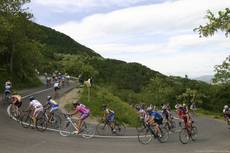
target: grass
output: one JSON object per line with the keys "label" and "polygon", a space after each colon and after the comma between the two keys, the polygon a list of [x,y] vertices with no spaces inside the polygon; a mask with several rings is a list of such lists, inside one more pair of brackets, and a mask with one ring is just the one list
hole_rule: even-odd
{"label": "grass", "polygon": [[[123,122],[130,126],[136,126],[137,122],[137,114],[133,108],[127,103],[123,101],[119,98],[111,93],[105,88],[97,86],[91,90],[91,96],[89,102],[88,99],[88,90],[85,88],[84,88],[80,98],[80,101],[84,104],[90,108],[91,112],[94,117],[101,117],[102,115],[102,109],[101,109],[103,104],[107,104],[109,108],[115,111],[117,121]],[[65,108],[71,108],[71,106],[67,105],[66,104]]]}
{"label": "grass", "polygon": [[200,116],[201,115],[207,116],[215,119],[222,119],[223,118],[223,114],[222,113],[214,112],[202,109],[203,108],[199,108],[196,112],[196,114]]}

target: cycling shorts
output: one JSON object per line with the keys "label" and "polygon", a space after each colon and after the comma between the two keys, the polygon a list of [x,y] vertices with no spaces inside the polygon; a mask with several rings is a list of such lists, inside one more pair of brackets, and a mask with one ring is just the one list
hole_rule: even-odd
{"label": "cycling shorts", "polygon": [[91,113],[82,113],[80,117],[81,120],[85,120],[88,116],[89,118],[89,114]]}

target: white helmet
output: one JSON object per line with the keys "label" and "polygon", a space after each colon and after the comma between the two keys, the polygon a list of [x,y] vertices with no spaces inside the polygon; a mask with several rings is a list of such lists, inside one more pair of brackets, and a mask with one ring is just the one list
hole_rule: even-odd
{"label": "white helmet", "polygon": [[225,104],[224,109],[228,109],[229,107],[230,106],[226,105]]}

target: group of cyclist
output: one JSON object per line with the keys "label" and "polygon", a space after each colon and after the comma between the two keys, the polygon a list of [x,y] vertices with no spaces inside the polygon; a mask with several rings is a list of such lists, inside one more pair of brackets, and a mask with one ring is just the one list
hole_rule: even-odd
{"label": "group of cyclist", "polygon": [[[136,108],[138,112],[140,119],[143,119],[146,124],[147,122],[147,125],[152,126],[156,129],[160,137],[160,131],[159,126],[163,124],[163,120],[164,120],[168,123],[170,127],[175,125],[172,124],[173,117],[174,118],[172,114],[170,105],[168,104],[163,104],[160,111],[157,111],[156,106],[152,106],[152,105],[149,106],[145,109],[144,105],[137,105]],[[189,112],[188,106],[185,104],[181,104],[177,103],[175,106],[175,108],[178,116],[177,120],[178,119],[182,122],[183,122],[185,127],[189,127],[190,126],[192,122],[192,118]]]}
{"label": "group of cyclist", "polygon": [[[143,105],[137,105],[136,108],[140,118],[144,120],[148,125],[153,126],[154,126],[159,133],[160,134],[159,124],[160,125],[162,124],[164,119],[170,124],[173,118],[174,118],[171,112],[171,108],[169,104],[163,104],[161,107],[161,111],[157,111],[156,106],[151,105],[147,107]],[[32,119],[35,126],[38,115],[42,112],[48,107],[49,111],[49,117],[54,114],[55,111],[59,109],[59,106],[57,102],[50,96],[47,97],[47,103],[44,105],[35,98],[35,97],[32,96],[28,98],[30,102],[28,108],[32,110]],[[189,127],[190,126],[192,122],[192,118],[190,112],[194,110],[195,106],[193,102],[191,105],[181,104],[177,103],[175,106],[176,111],[179,119],[183,122],[185,127]],[[90,109],[88,108],[80,102],[78,101],[77,101],[73,103],[73,107],[75,108],[74,112],[69,114],[71,116],[76,114],[79,113],[81,114],[80,121],[77,126],[78,130],[76,131],[79,132],[81,127],[84,120],[89,117],[90,113]],[[107,122],[110,124],[112,131],[116,132],[114,126],[115,112],[106,105],[104,105],[106,104],[102,105],[103,115],[103,121]],[[11,97],[12,108],[13,107],[18,111],[22,104],[22,98],[21,96],[17,94],[13,94]],[[228,105],[225,105],[223,111],[224,116],[226,120],[229,124],[230,122],[230,109]],[[4,94],[11,94],[12,92],[12,84],[10,81],[6,81],[5,86]]]}
{"label": "group of cyclist", "polygon": [[59,89],[62,85],[63,87],[66,82],[68,85],[70,78],[70,76],[66,73],[64,74],[60,72],[54,72],[53,74],[49,74],[45,73],[44,75],[46,79],[46,83],[47,87],[51,87],[53,83],[53,85],[55,90]]}

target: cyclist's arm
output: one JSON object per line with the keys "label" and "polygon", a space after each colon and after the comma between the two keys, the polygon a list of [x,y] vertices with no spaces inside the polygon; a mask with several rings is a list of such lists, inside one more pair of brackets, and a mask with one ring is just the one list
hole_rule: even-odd
{"label": "cyclist's arm", "polygon": [[73,113],[69,113],[70,116],[72,116],[78,113],[79,111],[78,110],[74,110],[74,112]]}

